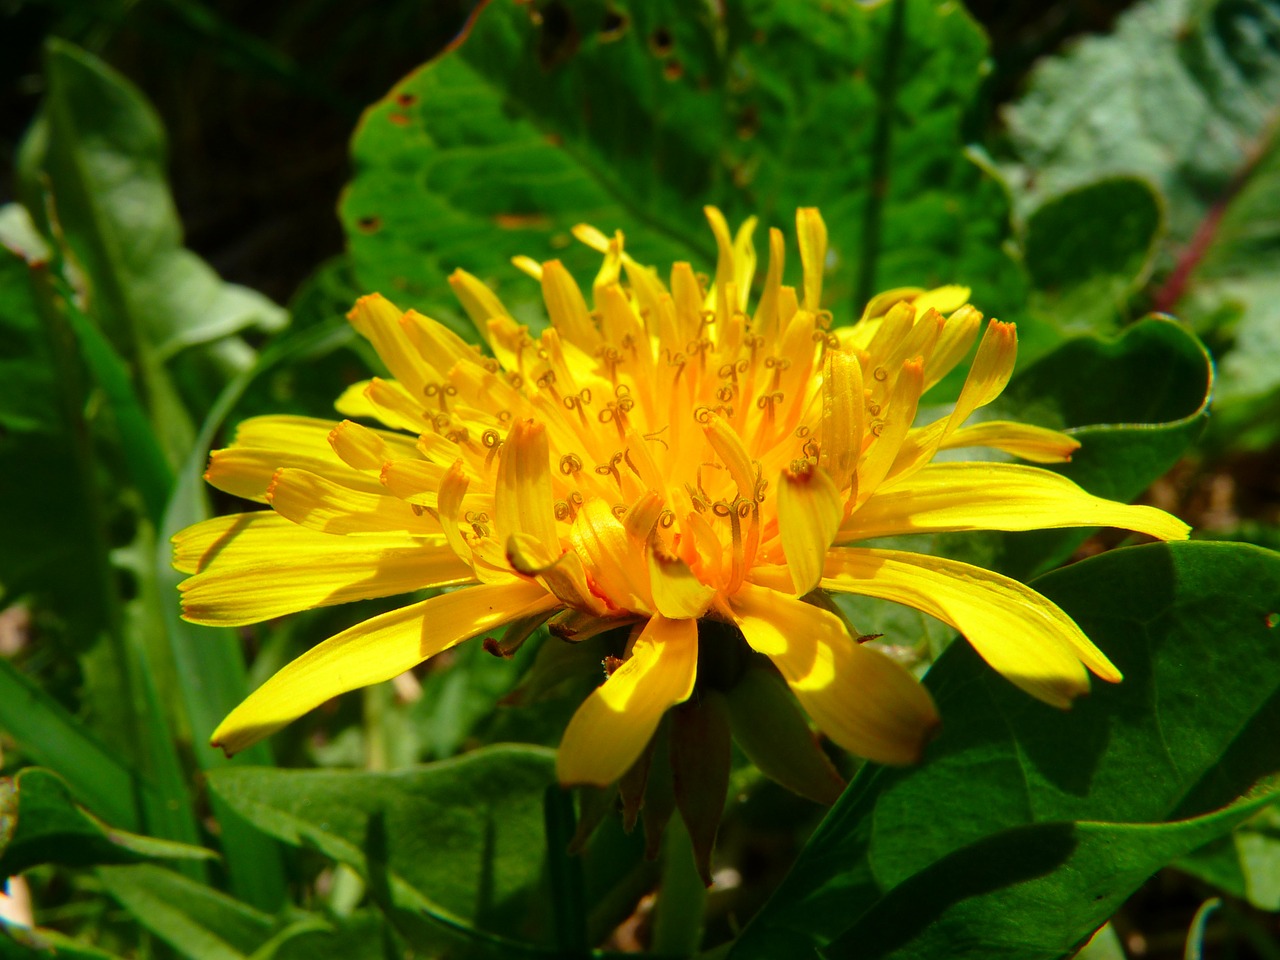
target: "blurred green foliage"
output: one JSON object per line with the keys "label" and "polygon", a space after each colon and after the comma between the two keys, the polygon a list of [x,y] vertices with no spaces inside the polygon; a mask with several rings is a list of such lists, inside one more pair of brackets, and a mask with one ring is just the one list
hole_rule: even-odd
{"label": "blurred green foliage", "polygon": [[[826,4],[757,0],[720,6],[613,0],[492,0],[464,30],[469,3],[367,5],[13,0],[0,34],[7,197],[0,220],[0,714],[0,873],[21,873],[36,899],[35,929],[0,921],[0,957],[66,957],[573,956],[643,945],[687,952],[698,941],[715,956],[1068,957],[1094,933],[1157,868],[1172,862],[1229,898],[1219,915],[1200,914],[1195,933],[1268,958],[1280,867],[1270,775],[1280,771],[1280,669],[1275,652],[1280,570],[1273,548],[1280,539],[1280,320],[1277,285],[1280,6],[1269,0],[1145,0],[1110,22],[1119,5],[1051,4],[1023,11],[934,0]],[[166,537],[211,512],[200,478],[207,449],[241,418],[271,411],[331,417],[330,400],[378,362],[341,319],[354,296],[373,289],[471,332],[446,291],[447,274],[459,265],[490,281],[522,319],[535,320],[538,289],[508,263],[512,254],[562,258],[586,283],[596,260],[568,234],[579,221],[621,231],[642,263],[713,262],[699,210],[707,203],[788,231],[795,206],[820,205],[832,229],[825,298],[837,324],[853,322],[870,293],[893,285],[971,284],[977,306],[1020,323],[1021,368],[992,413],[1071,430],[1085,445],[1063,472],[1101,496],[1158,498],[1237,543],[1134,547],[1102,554],[1035,581],[1114,657],[1127,678],[1062,715],[1015,693],[941,626],[860,604],[849,615],[925,658],[947,731],[916,769],[863,768],[810,839],[820,812],[737,762],[704,922],[671,862],[647,862],[642,841],[607,816],[581,856],[565,853],[576,811],[554,787],[551,754],[568,712],[598,678],[600,649],[534,640],[508,661],[466,644],[405,683],[343,698],[232,762],[204,746],[211,726],[261,678],[314,641],[384,608],[370,602],[232,633],[179,620]],[[1080,556],[1081,534],[939,536],[929,548],[1027,578]],[[576,816],[604,815],[610,799],[582,795]],[[1095,939],[1088,956],[1120,956],[1116,933]],[[1252,494],[1213,501],[1231,483]],[[1099,34],[1059,46],[1082,25]]]}

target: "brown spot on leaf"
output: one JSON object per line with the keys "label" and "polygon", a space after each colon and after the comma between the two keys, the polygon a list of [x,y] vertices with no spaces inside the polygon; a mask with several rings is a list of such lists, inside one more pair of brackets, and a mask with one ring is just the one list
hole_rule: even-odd
{"label": "brown spot on leaf", "polygon": [[387,116],[390,122],[398,126],[407,126],[410,122],[410,117],[401,111],[393,111]]}
{"label": "brown spot on leaf", "polygon": [[509,230],[522,229],[548,229],[551,223],[550,218],[540,213],[505,213],[494,215],[493,222],[500,228]]}
{"label": "brown spot on leaf", "polygon": [[680,61],[676,59],[670,59],[663,66],[663,75],[669,81],[673,81],[677,80],[683,75],[684,69]]}
{"label": "brown spot on leaf", "polygon": [[549,71],[567,62],[577,51],[580,41],[580,36],[568,6],[561,0],[553,0],[540,10],[541,18],[538,52],[539,61],[544,70]]}
{"label": "brown spot on leaf", "polygon": [[382,224],[381,218],[375,215],[370,215],[358,219],[356,223],[358,229],[362,232],[368,234],[372,234],[376,232],[381,228]]}
{"label": "brown spot on leaf", "polygon": [[629,18],[624,12],[610,8],[606,12],[601,24],[598,35],[600,43],[607,43],[619,40],[626,32],[630,24]]}
{"label": "brown spot on leaf", "polygon": [[407,91],[396,94],[395,102],[404,107],[410,107],[417,103],[418,98],[417,95]]}
{"label": "brown spot on leaf", "polygon": [[674,48],[674,39],[669,29],[664,26],[659,26],[651,34],[649,40],[650,48],[654,55],[660,57],[670,56]]}

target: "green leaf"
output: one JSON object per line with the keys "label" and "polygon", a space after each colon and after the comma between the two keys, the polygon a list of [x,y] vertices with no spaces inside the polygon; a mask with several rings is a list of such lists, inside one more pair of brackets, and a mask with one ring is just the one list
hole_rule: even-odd
{"label": "green leaf", "polygon": [[131,863],[154,859],[209,859],[217,856],[206,849],[129,833],[106,824],[75,802],[66,783],[53,772],[39,768],[26,768],[11,778],[0,778],[0,876],[15,875],[37,864],[55,863],[73,867],[106,864]]}
{"label": "green leaf", "polygon": [[249,957],[272,956],[284,941],[328,927],[327,921],[315,915],[304,914],[296,917],[274,918],[205,885],[163,868],[145,865],[101,867],[96,872],[107,893],[145,927],[184,956],[196,960],[244,960]]}
{"label": "green leaf", "polygon": [[[1098,496],[1129,503],[1173,467],[1204,430],[1214,383],[1213,364],[1203,345],[1180,324],[1165,318],[1153,317],[1127,328],[1113,339],[1082,337],[1070,340],[1017,375],[998,400],[983,410],[986,416],[1021,420],[1068,432],[1082,444],[1069,462],[1049,466]],[[941,537],[941,554],[968,542],[976,560],[1017,577],[1031,576],[1063,562],[1089,531],[1081,530],[1041,531],[983,538]]]}
{"label": "green leaf", "polygon": [[1261,807],[1274,804],[1280,795],[1274,788],[1257,797],[1201,817],[1170,823],[1041,823],[1003,831],[954,852],[902,883],[865,913],[822,952],[822,957],[895,958],[899,960],[957,960],[1002,957],[1026,960],[1070,957],[1105,919],[1160,866],[1211,838],[1227,833]]}
{"label": "green leaf", "polygon": [[1089,941],[1076,955],[1074,960],[1127,960],[1127,956],[1121,944],[1119,936],[1111,924],[1107,923],[1099,929]]}
{"label": "green leaf", "polygon": [[505,260],[515,254],[561,259],[583,279],[594,274],[599,256],[570,239],[571,227],[586,221],[609,233],[621,228],[640,262],[665,266],[678,259],[709,268],[716,253],[701,208],[716,203],[734,224],[753,214],[762,218],[756,242],[767,250],[766,226],[791,227],[797,206],[821,206],[831,232],[825,301],[843,322],[854,320],[871,292],[899,285],[971,284],[985,309],[1007,313],[1020,304],[1026,282],[1000,245],[1008,235],[1007,199],[1000,183],[965,147],[962,125],[985,73],[986,39],[960,5],[908,0],[876,4],[806,4],[763,0],[690,9],[673,1],[559,0],[540,12],[518,4],[493,4],[480,11],[466,40],[411,74],[366,113],[352,143],[356,174],[340,206],[357,275],[366,288],[423,308],[458,315],[445,278],[460,266],[495,284],[522,321],[534,322],[536,285],[519,279]]}
{"label": "green leaf", "polygon": [[[925,676],[943,718],[942,732],[917,768],[865,767],[811,838],[789,876],[743,934],[733,959],[802,955],[801,945],[821,947],[907,882],[973,850],[1003,850],[1001,835],[1021,827],[1042,827],[1023,836],[1049,858],[1053,842],[1079,845],[1084,831],[1120,825],[1152,824],[1204,815],[1237,800],[1256,780],[1280,768],[1280,650],[1271,616],[1280,608],[1280,555],[1251,546],[1194,542],[1118,549],[1037,579],[1035,587],[1070,614],[1126,676],[1119,685],[1095,683],[1092,695],[1063,713],[1037,702],[994,673],[966,643],[954,643]],[[1072,895],[1118,897],[1142,880],[1135,874],[1095,877]],[[1106,914],[1075,934],[1083,940]],[[1058,956],[1032,950],[1027,956]]]}
{"label": "green leaf", "polygon": [[102,541],[100,503],[94,489],[96,468],[83,412],[86,387],[76,344],[63,314],[51,308],[55,299],[47,266],[37,262],[29,265],[7,249],[0,249],[0,528],[4,529],[5,549],[0,551],[0,606],[30,595],[35,612],[49,610],[64,620],[73,645],[84,649],[111,618],[112,586],[105,574],[107,545]]}
{"label": "green leaf", "polygon": [[1225,440],[1252,427],[1257,444],[1275,440],[1274,413],[1280,398],[1280,295],[1273,266],[1278,247],[1275,224],[1280,213],[1280,157],[1275,130],[1280,114],[1280,5],[1273,0],[1156,0],[1139,4],[1120,18],[1112,35],[1086,39],[1061,56],[1047,59],[1033,72],[1028,91],[1006,114],[1019,165],[1005,170],[1029,207],[1045,196],[1112,174],[1136,174],[1152,180],[1167,200],[1169,231],[1157,271],[1162,281],[1154,297],[1155,309],[1187,315],[1219,354],[1221,377],[1217,431]]}
{"label": "green leaf", "polygon": [[43,180],[24,183],[28,210],[45,211],[41,193],[51,191],[55,218],[44,223],[46,236],[64,237],[86,282],[89,310],[117,351],[136,372],[144,400],[171,459],[176,460],[190,441],[190,424],[185,418],[164,362],[186,347],[224,337],[250,325],[273,330],[285,324],[285,313],[260,294],[221,281],[209,266],[182,246],[181,228],[165,178],[166,150],[162,125],[134,86],[93,56],[63,41],[52,40],[46,54],[47,97],[43,115],[24,150],[27,169],[36,168]]}
{"label": "green leaf", "polygon": [[1177,865],[1179,869],[1203,879],[1219,890],[1248,901],[1260,910],[1271,912],[1280,911],[1280,810],[1269,808],[1260,812],[1230,835],[1214,842],[1180,860]]}
{"label": "green leaf", "polygon": [[499,936],[526,936],[526,926],[541,934],[543,922],[529,894],[544,870],[543,793],[554,780],[553,752],[542,748],[495,746],[431,765],[389,773],[369,773],[228,768],[209,772],[211,790],[261,830],[291,845],[311,847],[359,872],[397,921],[423,914],[449,929],[486,931]]}
{"label": "green leaf", "polygon": [[1163,227],[1162,201],[1147,181],[1130,177],[1110,177],[1051,198],[1035,209],[1027,219],[1023,244],[1026,267],[1034,286],[1031,310],[1039,316],[1047,316],[1065,333],[1105,333],[1116,329],[1128,316],[1128,301],[1148,280]]}
{"label": "green leaf", "polygon": [[1167,198],[1171,239],[1185,244],[1248,160],[1251,147],[1275,116],[1280,99],[1280,59],[1273,54],[1280,31],[1275,0],[1147,0],[1123,15],[1109,35],[1085,38],[1062,55],[1044,59],[1032,73],[1026,94],[1004,114],[1022,166],[1010,171],[1012,183],[1029,199],[1044,197],[1109,174],[1139,174],[1152,180]]}

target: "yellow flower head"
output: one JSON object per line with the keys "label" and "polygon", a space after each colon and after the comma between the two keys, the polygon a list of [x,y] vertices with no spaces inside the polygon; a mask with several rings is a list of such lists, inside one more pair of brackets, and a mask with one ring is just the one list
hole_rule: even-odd
{"label": "yellow flower head", "polygon": [[[631,627],[626,657],[577,711],[560,746],[558,769],[564,783],[610,784],[639,758],[666,710],[690,697],[697,681],[699,621],[719,621],[772,662],[818,728],[847,750],[887,764],[915,761],[937,718],[931,699],[902,666],[850,636],[823,590],[886,598],[921,610],[956,628],[995,669],[1036,697],[1061,708],[1088,689],[1087,671],[1114,682],[1120,673],[1059,608],[1026,586],[990,571],[938,557],[848,544],[872,538],[919,532],[1113,525],[1167,539],[1186,537],[1186,525],[1161,511],[1096,498],[1054,472],[1014,463],[932,462],[940,449],[985,446],[1041,463],[1067,459],[1078,443],[1064,434],[1006,421],[965,422],[1003,390],[1015,363],[1014,325],[982,320],[962,288],[897,290],[874,299],[856,325],[836,329],[820,305],[827,232],[816,209],[796,215],[803,286],[783,285],[783,235],[770,231],[768,269],[750,310],[756,263],[751,219],[733,237],[719,211],[707,209],[720,255],[711,279],[678,262],[667,282],[624,252],[622,239],[580,226],[575,235],[605,256],[588,302],[560,262],[516,262],[540,282],[551,325],[534,338],[482,282],[460,270],[449,281],[491,349],[488,355],[433,320],[374,295],[360,299],[349,317],[393,374],[355,385],[338,400],[340,413],[384,426],[280,416],[247,420],[228,449],[214,451],[206,479],[219,488],[272,508],[206,521],[174,538],[187,619],[235,626],[321,605],[432,588],[463,586],[369,620],[325,641],[279,671],[225,719],[212,739],[229,751],[239,750],[340,692],[391,678],[457,643],[505,624],[551,622],[558,635],[578,639],[615,627]],[[953,413],[916,426],[919,398],[963,359],[978,339],[976,354]]]}

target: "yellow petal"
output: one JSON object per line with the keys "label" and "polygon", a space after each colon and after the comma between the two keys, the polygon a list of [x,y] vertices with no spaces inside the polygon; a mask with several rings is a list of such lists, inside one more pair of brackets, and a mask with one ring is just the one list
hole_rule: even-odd
{"label": "yellow petal", "polygon": [[498,452],[499,461],[495,486],[495,530],[500,543],[517,533],[528,535],[544,547],[558,554],[559,541],[556,534],[549,448],[546,427],[540,422],[525,418],[515,423]]}
{"label": "yellow petal", "polygon": [[757,224],[757,217],[751,215],[740,226],[735,236],[733,245],[735,286],[737,297],[733,307],[738,311],[744,311],[749,301],[753,280],[757,265],[757,257],[753,241],[754,230]]}
{"label": "yellow petal", "polygon": [[772,659],[818,728],[846,750],[883,764],[915,763],[939,720],[930,696],[901,665],[850,637],[836,615],[771,589],[747,583],[730,601],[735,620],[750,646]]}
{"label": "yellow petal", "polygon": [[989,403],[998,397],[1008,383],[1016,363],[1017,347],[1016,328],[1014,324],[991,319],[981,342],[955,408],[948,420],[948,432],[960,427],[976,409]]}
{"label": "yellow petal", "polygon": [[923,386],[923,365],[918,361],[910,361],[904,364],[894,386],[892,394],[880,415],[879,422],[872,421],[871,432],[874,438],[858,469],[857,476],[857,500],[862,503],[869,499],[897,461],[914,420]]}
{"label": "yellow petal", "polygon": [[424,509],[393,496],[353,490],[309,471],[292,468],[277,470],[266,497],[277,513],[299,525],[324,533],[338,535],[373,533],[440,536],[440,525]]}
{"label": "yellow petal", "polygon": [[822,585],[825,589],[877,597],[910,606],[934,617],[958,630],[990,665],[1015,684],[1050,705],[1066,709],[1074,697],[1088,692],[1089,684],[1085,666],[1107,682],[1118,682],[1122,675],[1059,607],[1027,586],[993,572],[953,560],[896,551],[835,547],[828,555]]}
{"label": "yellow petal", "polygon": [[524,534],[513,534],[506,542],[506,558],[512,569],[525,576],[536,579],[564,605],[586,612],[593,617],[606,617],[611,613],[607,604],[593,593],[581,558],[573,550],[552,555],[546,546]]}
{"label": "yellow petal", "polygon": [[266,503],[267,491],[277,470],[284,467],[303,469],[323,476],[351,489],[375,494],[381,492],[378,478],[353,469],[340,461],[331,449],[310,455],[288,451],[233,447],[212,452],[204,477],[213,487],[238,497]]}
{"label": "yellow petal", "polygon": [[782,232],[775,228],[770,228],[769,235],[770,257],[765,282],[752,323],[753,332],[769,339],[776,335],[778,328],[778,300],[781,287],[785,258],[785,242]]}
{"label": "yellow petal", "polygon": [[837,489],[843,493],[852,486],[863,445],[865,402],[861,365],[855,356],[842,351],[830,351],[824,361],[822,422],[819,436],[821,456],[820,462],[829,474]]}
{"label": "yellow petal", "polygon": [[350,420],[345,420],[333,427],[327,437],[328,443],[342,461],[354,469],[379,473],[388,460],[412,458],[418,454],[413,439],[400,434],[372,429]]}
{"label": "yellow petal", "polygon": [[450,275],[449,283],[459,301],[478,328],[493,317],[509,317],[510,315],[499,297],[489,286],[468,272],[459,268]]}
{"label": "yellow petal", "polygon": [[953,285],[947,285],[923,292],[914,298],[913,303],[917,310],[922,313],[933,309],[944,315],[949,314],[959,309],[966,304],[971,293],[971,289],[965,286]]}
{"label": "yellow petal", "polygon": [[[931,388],[959,364],[968,353],[979,331],[983,315],[967,303],[957,309],[947,317],[925,371],[925,390]],[[941,308],[937,308],[942,314],[947,312]]]}
{"label": "yellow petal", "polygon": [[800,256],[803,267],[804,298],[802,304],[804,309],[815,312],[819,310],[823,284],[828,237],[826,226],[817,208],[801,208],[797,210],[796,223]]}
{"label": "yellow petal", "polygon": [[409,503],[428,508],[436,508],[438,501],[438,490],[446,470],[438,464],[415,458],[389,461],[383,465],[380,476],[385,491]]}
{"label": "yellow petal", "polygon": [[437,377],[422,353],[415,349],[401,328],[402,311],[379,294],[371,294],[358,299],[347,317],[354,328],[370,342],[394,378],[405,385],[412,393],[421,396],[424,385]]}
{"label": "yellow petal", "polygon": [[541,264],[529,257],[524,255],[519,255],[511,257],[511,263],[518,269],[535,280],[541,281],[543,276],[543,268]]}
{"label": "yellow petal", "polygon": [[279,450],[311,455],[323,455],[323,449],[329,434],[335,426],[334,421],[309,417],[288,415],[267,415],[245,419],[237,425],[232,446]]}
{"label": "yellow petal", "polygon": [[233,514],[199,522],[175,534],[172,539],[174,550],[173,566],[182,573],[197,573],[216,560],[223,548],[234,541],[240,549],[270,551],[282,535],[287,536],[296,525],[270,510]]}
{"label": "yellow petal", "polygon": [[[727,223],[721,211],[713,206],[705,206],[703,210],[714,235],[717,246],[717,264],[711,290],[707,292],[708,299],[712,297],[714,292],[735,283],[735,261],[733,244]],[[708,302],[704,306],[713,307],[714,302]]]}
{"label": "yellow petal", "polygon": [[1125,504],[1091,495],[1067,478],[1042,468],[1008,463],[933,463],[903,480],[882,486],[879,492],[841,526],[839,541],[914,533],[985,530],[1013,531],[1075,527],[1114,527],[1142,533],[1164,540],[1186,540],[1190,529],[1184,522],[1154,507]]}
{"label": "yellow petal", "polygon": [[648,567],[640,548],[627,534],[626,529],[605,501],[593,497],[580,508],[570,531],[570,540],[574,550],[583,561],[592,582],[600,593],[615,607],[646,613],[652,610],[648,578]]}
{"label": "yellow petal", "polygon": [[783,471],[778,484],[777,503],[778,524],[782,546],[791,574],[796,595],[800,596],[815,588],[822,573],[823,559],[839,528],[843,515],[843,497],[826,471],[803,462],[804,469],[797,473],[789,469]]}
{"label": "yellow petal", "polygon": [[310,470],[356,489],[376,491],[376,477],[368,476],[343,464],[329,444],[329,437],[335,426],[332,421],[296,416],[264,416],[246,419],[239,424],[232,444],[226,449],[213,451],[205,478],[212,485],[235,496],[265,502],[266,492],[276,468],[293,467]]}
{"label": "yellow petal", "polygon": [[704,615],[716,593],[714,588],[700,582],[686,563],[678,557],[670,553],[659,543],[655,541],[649,545],[647,550],[651,589],[655,607],[663,616],[674,619],[695,619]]}
{"label": "yellow petal", "polygon": [[363,380],[351,384],[345,388],[334,403],[334,408],[345,417],[375,419],[379,416],[369,400],[366,392],[371,380]]}
{"label": "yellow petal", "polygon": [[[888,290],[873,296],[864,309],[861,319],[854,329],[869,320],[886,316],[895,305],[903,301],[910,301],[926,292],[923,288],[913,287],[902,287]],[[859,345],[866,345],[861,341]]]}
{"label": "yellow petal", "polygon": [[[387,426],[417,434],[434,429],[430,413],[425,407],[426,399],[425,394],[412,395],[400,382],[373,377],[363,391],[373,416]],[[366,415],[353,413],[351,409],[340,406],[340,411],[349,416]]]}
{"label": "yellow petal", "polygon": [[737,488],[739,496],[745,499],[753,498],[756,482],[756,469],[738,434],[721,416],[712,413],[704,429],[707,439],[728,470]]}
{"label": "yellow petal", "polygon": [[178,586],[182,593],[183,617],[191,622],[224,626],[240,626],[311,608],[474,581],[472,570],[449,550],[443,539],[420,540],[390,536],[336,537],[292,525],[292,529],[279,529],[271,540],[261,537],[229,538],[214,560]]}
{"label": "yellow petal", "polygon": [[697,622],[693,620],[673,620],[657,617],[650,619],[633,646],[631,655],[576,711],[565,732],[557,757],[557,774],[562,785],[610,785],[621,777],[647,746],[666,710],[690,697],[695,682],[697,658]]}
{"label": "yellow petal", "polygon": [[475,635],[554,607],[555,601],[538,586],[524,581],[511,581],[503,584],[483,585],[445,594],[371,619],[326,640],[285,666],[237,707],[214,732],[211,743],[230,754],[242,750],[334,696],[356,688],[391,679],[441,651]]}
{"label": "yellow petal", "polygon": [[601,337],[591,318],[584,298],[576,282],[559,260],[552,260],[543,264],[541,280],[543,296],[552,326],[567,340],[591,353],[602,343]]}
{"label": "yellow petal", "polygon": [[943,440],[938,449],[954,449],[966,447],[984,447],[998,449],[1023,459],[1038,463],[1068,462],[1081,443],[1066,433],[1028,424],[1009,421],[991,420],[959,428]]}
{"label": "yellow petal", "polygon": [[454,364],[463,361],[477,361],[481,359],[478,348],[464,340],[451,330],[439,322],[414,310],[409,310],[400,318],[400,325],[404,336],[417,352],[430,363],[436,380],[443,381]]}

